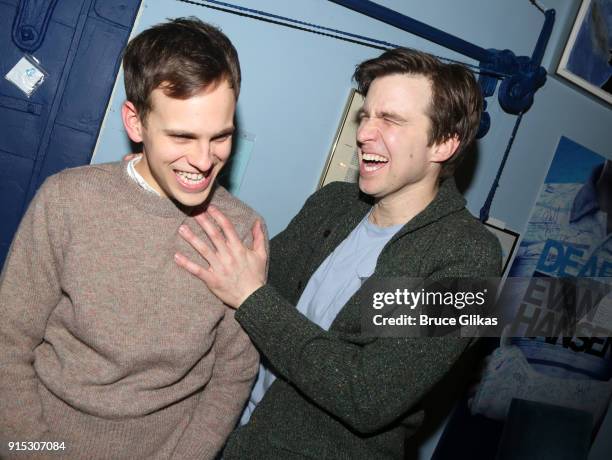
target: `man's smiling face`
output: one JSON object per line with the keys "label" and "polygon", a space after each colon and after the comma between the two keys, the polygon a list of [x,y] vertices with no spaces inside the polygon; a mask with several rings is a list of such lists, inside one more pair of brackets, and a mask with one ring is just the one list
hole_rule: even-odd
{"label": "man's smiling face", "polygon": [[439,165],[431,161],[436,145],[429,145],[429,135],[431,123],[428,113],[432,93],[430,81],[422,75],[394,74],[377,78],[370,85],[363,106],[359,114],[360,121],[357,136],[360,163],[359,180],[360,189],[365,193],[379,199],[390,198],[402,195],[420,184],[426,178],[437,176]]}
{"label": "man's smiling face", "polygon": [[209,86],[193,96],[186,99],[176,99],[165,95],[163,89],[157,88],[151,94],[151,108],[144,121],[132,118],[134,125],[128,132],[133,141],[143,143],[143,159],[136,164],[136,169],[150,186],[161,194],[186,206],[197,206],[207,199],[214,184],[215,179],[227,161],[231,152],[234,114],[236,105],[235,92],[225,80]]}

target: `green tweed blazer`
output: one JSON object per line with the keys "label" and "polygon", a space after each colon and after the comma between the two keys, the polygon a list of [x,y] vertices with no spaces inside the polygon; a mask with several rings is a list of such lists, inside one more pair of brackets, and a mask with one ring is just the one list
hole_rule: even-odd
{"label": "green tweed blazer", "polygon": [[[310,277],[329,254],[344,240],[371,208],[372,202],[360,192],[356,184],[332,183],[312,195],[301,210],[284,231],[271,240],[269,282],[246,300],[236,313],[236,318],[279,377],[271,387],[252,415],[250,422],[233,433],[224,452],[224,459],[403,459],[405,439],[416,432],[425,417],[420,402],[449,371],[469,345],[470,338],[366,338],[361,333],[361,304],[369,301],[360,288],[343,307],[327,332],[299,313],[295,306]],[[453,178],[442,183],[435,199],[396,234],[382,250],[372,278],[399,277],[423,278],[433,281],[445,278],[499,276],[501,264],[501,248],[495,237],[465,209],[465,200],[457,190]]]}

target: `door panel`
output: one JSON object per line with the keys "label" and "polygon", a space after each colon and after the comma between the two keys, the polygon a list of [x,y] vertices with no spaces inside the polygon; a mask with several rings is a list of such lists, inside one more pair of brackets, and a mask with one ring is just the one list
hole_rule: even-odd
{"label": "door panel", "polygon": [[38,59],[48,75],[44,82],[29,98],[3,76],[22,58],[27,47],[18,37],[20,29],[13,30],[18,8],[45,8],[54,3],[23,0],[0,0],[0,118],[0,266],[2,266],[16,227],[35,192],[46,177],[63,169],[89,163],[120,64],[121,54],[131,31],[141,0],[59,0],[52,11],[41,45],[30,53]]}

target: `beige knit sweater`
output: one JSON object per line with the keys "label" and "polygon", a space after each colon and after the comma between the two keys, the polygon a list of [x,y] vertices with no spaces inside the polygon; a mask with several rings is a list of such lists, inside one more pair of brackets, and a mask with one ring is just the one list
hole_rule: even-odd
{"label": "beige knit sweater", "polygon": [[[182,222],[202,236],[202,232],[187,210],[142,189],[127,176],[125,162],[69,169],[50,178],[44,183],[25,215],[14,240],[0,282],[0,457],[27,458],[32,452],[8,452],[8,441],[63,441],[66,449],[58,452],[60,458],[89,459],[203,459],[215,457],[234,426],[258,368],[258,355],[248,338],[235,321],[232,310],[222,304],[200,281],[177,266],[172,258],[177,250],[195,259],[194,251],[176,234]],[[213,191],[212,202],[230,218],[245,241],[250,239],[250,228],[258,215],[219,186]]]}

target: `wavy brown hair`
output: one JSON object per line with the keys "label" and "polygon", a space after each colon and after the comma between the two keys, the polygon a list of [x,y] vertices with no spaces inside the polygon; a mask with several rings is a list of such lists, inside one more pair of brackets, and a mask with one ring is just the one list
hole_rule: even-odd
{"label": "wavy brown hair", "polygon": [[460,140],[457,150],[451,158],[442,164],[440,178],[452,176],[466,149],[473,141],[478,131],[483,105],[482,93],[478,84],[471,71],[460,64],[444,63],[432,55],[412,49],[402,47],[385,51],[381,56],[365,61],[357,66],[353,77],[358,86],[358,91],[365,96],[373,80],[384,76],[396,74],[421,75],[427,78],[431,84],[432,95],[427,114],[432,122],[428,137],[429,145],[443,142],[455,136]]}
{"label": "wavy brown hair", "polygon": [[153,90],[161,88],[167,96],[179,99],[187,99],[207,87],[216,85],[224,81],[228,81],[234,92],[237,100],[240,90],[241,74],[237,51],[225,34],[215,27],[205,23],[194,17],[179,18],[152,27],[144,31],[131,40],[126,49],[123,56],[124,77],[127,99],[134,104],[143,122],[151,108],[150,96]]}

